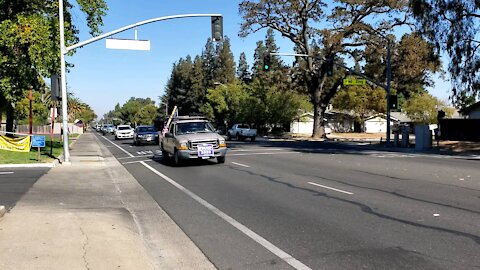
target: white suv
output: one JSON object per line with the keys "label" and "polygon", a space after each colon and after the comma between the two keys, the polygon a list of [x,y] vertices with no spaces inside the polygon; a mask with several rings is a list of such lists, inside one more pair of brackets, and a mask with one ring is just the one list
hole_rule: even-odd
{"label": "white suv", "polygon": [[116,140],[121,139],[132,139],[134,134],[134,131],[130,125],[118,125],[116,129],[115,130],[115,138]]}

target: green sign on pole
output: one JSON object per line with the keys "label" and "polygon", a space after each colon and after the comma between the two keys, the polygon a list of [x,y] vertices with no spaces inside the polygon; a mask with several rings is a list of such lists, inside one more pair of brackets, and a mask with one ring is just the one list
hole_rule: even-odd
{"label": "green sign on pole", "polygon": [[366,83],[366,79],[350,78],[348,78],[343,80],[343,84],[344,86],[357,85],[365,85]]}

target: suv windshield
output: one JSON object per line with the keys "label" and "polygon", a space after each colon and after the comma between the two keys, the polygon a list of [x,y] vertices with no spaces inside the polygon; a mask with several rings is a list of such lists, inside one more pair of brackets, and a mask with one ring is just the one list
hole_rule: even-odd
{"label": "suv windshield", "polygon": [[155,129],[152,127],[139,127],[138,130],[138,132],[155,132]]}
{"label": "suv windshield", "polygon": [[120,126],[119,125],[118,130],[129,130],[132,129],[128,126]]}
{"label": "suv windshield", "polygon": [[209,122],[188,122],[186,123],[177,123],[177,129],[176,133],[179,135],[185,134],[202,133],[209,133],[214,132],[214,129]]}

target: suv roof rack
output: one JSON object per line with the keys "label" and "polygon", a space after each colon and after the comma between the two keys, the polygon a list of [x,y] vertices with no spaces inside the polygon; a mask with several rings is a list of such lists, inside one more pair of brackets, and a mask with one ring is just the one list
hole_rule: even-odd
{"label": "suv roof rack", "polygon": [[175,120],[206,120],[208,119],[204,116],[200,115],[191,115],[187,116],[179,116],[175,117]]}

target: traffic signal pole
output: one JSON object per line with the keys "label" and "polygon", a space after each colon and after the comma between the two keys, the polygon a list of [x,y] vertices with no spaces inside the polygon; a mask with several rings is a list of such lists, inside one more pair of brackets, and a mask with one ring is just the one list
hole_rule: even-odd
{"label": "traffic signal pole", "polygon": [[[217,17],[215,21],[212,20],[212,24],[216,23],[212,29],[215,29],[216,33],[213,33],[215,41],[221,40],[220,34],[223,33],[223,15],[221,14],[185,14],[160,17],[138,22],[109,32],[78,43],[67,47],[65,46],[64,29],[64,13],[63,0],[59,0],[59,16],[60,38],[61,83],[62,99],[62,114],[64,137],[63,141],[64,145],[64,158],[63,163],[68,164],[70,163],[69,143],[68,132],[68,122],[67,101],[66,78],[66,72],[65,55],[70,51],[97,41],[101,40],[118,33],[143,25],[159,21],[182,18],[195,17]],[[218,28],[218,24],[222,26],[221,28]]]}

